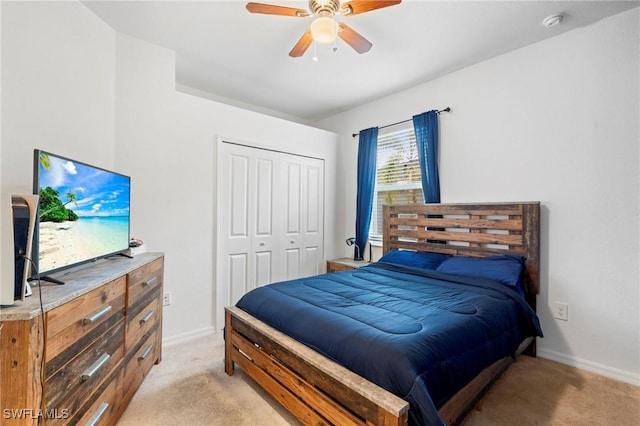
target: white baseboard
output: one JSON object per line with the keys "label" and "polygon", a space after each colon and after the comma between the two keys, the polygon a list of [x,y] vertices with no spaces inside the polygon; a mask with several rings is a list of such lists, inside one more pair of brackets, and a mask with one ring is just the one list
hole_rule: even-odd
{"label": "white baseboard", "polygon": [[538,347],[537,350],[537,356],[555,361],[564,364],[584,370],[607,377],[637,386],[640,386],[640,374],[635,373],[615,368],[583,359],[578,358],[554,351]]}
{"label": "white baseboard", "polygon": [[178,335],[164,338],[162,340],[162,346],[170,346],[183,343],[192,339],[205,337],[212,336],[217,333],[216,329],[212,326],[192,331]]}

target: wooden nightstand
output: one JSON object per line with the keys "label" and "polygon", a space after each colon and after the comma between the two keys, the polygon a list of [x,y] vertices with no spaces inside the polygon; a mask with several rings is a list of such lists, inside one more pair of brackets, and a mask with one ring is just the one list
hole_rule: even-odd
{"label": "wooden nightstand", "polygon": [[360,261],[356,261],[350,258],[340,258],[338,259],[334,259],[327,261],[327,273],[339,271],[343,271],[348,270],[357,269],[370,263],[364,260]]}

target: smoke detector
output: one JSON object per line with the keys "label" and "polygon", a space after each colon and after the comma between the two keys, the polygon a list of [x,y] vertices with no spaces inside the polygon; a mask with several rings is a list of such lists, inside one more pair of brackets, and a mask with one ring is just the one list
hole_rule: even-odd
{"label": "smoke detector", "polygon": [[559,13],[559,14],[550,15],[543,20],[542,23],[546,28],[550,28],[555,26],[561,23],[565,17],[563,13]]}

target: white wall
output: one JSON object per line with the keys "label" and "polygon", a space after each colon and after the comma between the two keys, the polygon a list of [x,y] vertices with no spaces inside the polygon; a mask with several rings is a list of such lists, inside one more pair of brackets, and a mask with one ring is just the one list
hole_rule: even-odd
{"label": "white wall", "polygon": [[176,92],[174,75],[175,61],[173,52],[116,32],[101,21],[81,3],[71,2],[8,3],[2,2],[2,144],[1,148],[2,184],[32,190],[32,152],[36,147],[130,175],[132,179],[131,233],[146,242],[148,251],[165,251],[165,290],[172,293],[172,304],[164,309],[163,336],[165,340],[175,340],[195,334],[212,332],[215,328],[214,250],[216,145],[218,135],[288,152],[325,158],[326,257],[335,257],[336,251],[335,226],[330,219],[338,214],[335,199],[338,136],[332,133]]}
{"label": "white wall", "polygon": [[[542,202],[541,292],[538,298],[538,310],[545,336],[539,343],[539,355],[637,384],[640,383],[639,252],[639,10],[635,9],[588,26],[489,60],[438,79],[327,119],[319,125],[344,135],[348,142],[342,148],[339,181],[355,182],[357,143],[349,134],[361,129],[403,120],[423,111],[450,106],[453,112],[440,117],[441,181],[442,202],[537,200]],[[353,223],[355,215],[355,188],[352,184],[345,192],[345,224]],[[565,322],[551,318],[550,307],[555,300],[569,303],[569,320]]]}
{"label": "white wall", "polygon": [[34,148],[40,148],[62,155],[81,159],[89,163],[108,168],[113,165],[114,151],[115,71],[113,64],[115,56],[115,32],[79,3],[69,2],[2,2],[2,47],[2,145],[1,186],[21,188],[30,194],[32,189],[32,161]]}

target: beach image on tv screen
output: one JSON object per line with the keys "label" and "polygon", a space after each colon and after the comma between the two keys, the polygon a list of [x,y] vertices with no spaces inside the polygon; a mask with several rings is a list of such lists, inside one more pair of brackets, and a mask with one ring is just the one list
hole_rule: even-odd
{"label": "beach image on tv screen", "polygon": [[38,265],[41,272],[50,271],[124,250],[128,247],[129,233],[130,179],[125,176],[41,152],[38,157],[39,227],[38,249],[39,253]]}

